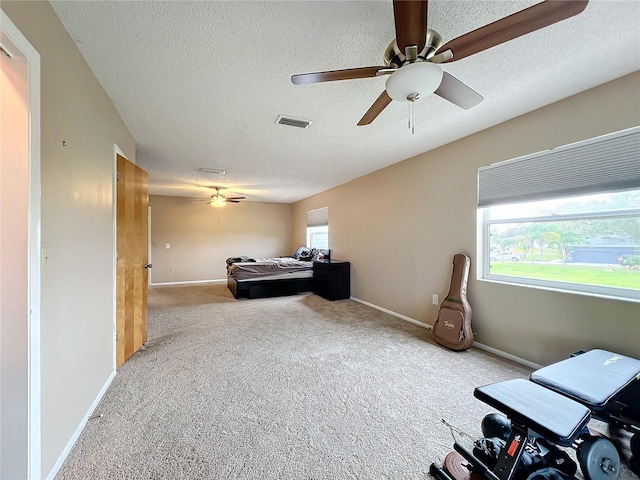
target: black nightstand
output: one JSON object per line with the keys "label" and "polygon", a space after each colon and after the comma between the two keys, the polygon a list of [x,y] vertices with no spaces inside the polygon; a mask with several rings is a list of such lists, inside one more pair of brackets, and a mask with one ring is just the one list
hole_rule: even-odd
{"label": "black nightstand", "polygon": [[339,260],[314,261],[313,268],[313,292],[318,295],[330,300],[350,299],[350,262]]}

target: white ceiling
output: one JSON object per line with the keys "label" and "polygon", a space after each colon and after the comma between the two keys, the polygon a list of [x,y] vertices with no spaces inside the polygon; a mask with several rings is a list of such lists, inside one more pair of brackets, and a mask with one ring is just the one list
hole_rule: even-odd
{"label": "white ceiling", "polygon": [[[359,127],[355,125],[384,88],[385,77],[295,86],[290,81],[291,74],[383,64],[382,54],[394,35],[392,0],[378,1],[209,1],[52,1],[54,8],[137,142],[137,163],[150,173],[150,193],[205,198],[212,193],[205,185],[226,185],[225,195],[244,195],[252,201],[293,202],[640,69],[640,0],[591,0],[584,12],[572,18],[468,58],[448,64],[443,68],[486,97],[481,104],[467,112],[433,94],[416,103],[416,135],[407,129],[408,104],[393,101],[370,126]],[[446,41],[539,2],[516,0],[505,1],[429,0],[429,25]],[[314,121],[307,130],[274,124],[279,114]],[[226,169],[225,176],[199,173],[199,167]]]}

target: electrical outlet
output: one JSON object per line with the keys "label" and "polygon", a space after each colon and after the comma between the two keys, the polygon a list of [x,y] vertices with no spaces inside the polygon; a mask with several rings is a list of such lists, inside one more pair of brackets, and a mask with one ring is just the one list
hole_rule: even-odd
{"label": "electrical outlet", "polygon": [[171,244],[170,243],[166,243],[165,246],[166,249],[170,249],[171,248]]}
{"label": "electrical outlet", "polygon": [[432,301],[433,305],[438,305],[439,303],[439,296],[437,294],[433,294],[432,297]]}

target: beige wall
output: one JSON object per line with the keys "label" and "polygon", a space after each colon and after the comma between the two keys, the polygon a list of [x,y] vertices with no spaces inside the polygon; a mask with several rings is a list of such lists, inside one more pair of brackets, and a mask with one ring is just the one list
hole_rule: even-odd
{"label": "beige wall", "polygon": [[[224,206],[219,210],[203,203],[188,203],[184,197],[150,196],[151,216],[151,239],[152,283],[216,280],[226,280],[225,260],[229,257],[245,255],[256,258],[291,255],[294,249],[291,244],[292,218],[292,208],[291,204],[244,202]],[[165,249],[168,242],[171,249]]]}
{"label": "beige wall", "polygon": [[[430,293],[447,293],[451,256],[459,250],[470,254],[475,263],[475,177],[479,166],[640,124],[638,100],[639,73],[561,102],[298,203],[293,206],[243,203],[225,208],[220,226],[204,206],[201,214],[188,215],[178,206],[165,205],[179,213],[173,220],[153,220],[152,237],[157,244],[172,243],[171,252],[153,251],[153,281],[179,281],[224,278],[224,258],[234,255],[268,256],[286,254],[305,241],[306,211],[328,205],[333,255],[353,261],[353,296],[431,324],[437,309],[429,304]],[[42,277],[42,475],[52,468],[113,370],[114,281],[113,182],[114,161],[113,144],[117,143],[129,159],[135,161],[135,142],[47,1],[20,2],[3,1],[2,8],[41,55],[42,81],[42,245],[50,250],[50,262]],[[471,279],[470,295],[478,341],[542,364],[562,357],[572,350],[599,346],[637,355],[640,342],[637,304],[479,282]],[[372,210],[370,192],[385,190],[393,201]],[[163,209],[160,197],[152,197],[152,211]],[[174,266],[174,276],[162,277],[162,267]],[[420,260],[403,266],[405,258]],[[171,236],[182,229],[190,234]],[[215,254],[205,248],[210,240]]]}
{"label": "beige wall", "polygon": [[0,478],[23,478],[27,473],[27,452],[28,430],[27,414],[28,396],[28,305],[28,246],[29,154],[29,126],[27,60],[16,55],[12,60],[0,54],[0,135],[2,139],[0,143],[0,360],[0,469]]}
{"label": "beige wall", "polygon": [[114,237],[113,204],[114,143],[118,144],[129,159],[135,161],[135,142],[119,117],[111,101],[99,84],[48,2],[20,2],[4,1],[1,7],[41,55],[41,94],[42,246],[50,250],[49,268],[42,272],[42,472],[45,477],[59,457],[114,369]]}
{"label": "beige wall", "polygon": [[[477,238],[476,180],[478,167],[631,127],[640,124],[640,73],[635,73],[546,107],[296,203],[293,208],[293,244],[304,243],[307,210],[329,206],[330,247],[333,257],[352,261],[352,296],[432,325],[437,315],[437,306],[431,305],[431,293],[446,295],[449,285],[452,255],[459,252],[467,253],[472,258],[472,273],[469,284],[469,300],[473,309],[473,324],[478,342],[542,365],[564,358],[572,351],[597,347],[614,350],[624,354],[640,356],[640,304],[480,281],[475,279]],[[374,208],[371,192],[385,192],[384,201]]]}

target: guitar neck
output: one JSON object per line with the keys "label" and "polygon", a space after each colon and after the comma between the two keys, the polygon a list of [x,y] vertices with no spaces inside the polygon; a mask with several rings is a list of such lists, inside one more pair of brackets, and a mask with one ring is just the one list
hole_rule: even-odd
{"label": "guitar neck", "polygon": [[466,297],[467,284],[469,269],[469,264],[468,257],[459,254],[454,257],[452,277],[449,292],[447,296],[447,300],[452,301],[460,301]]}

